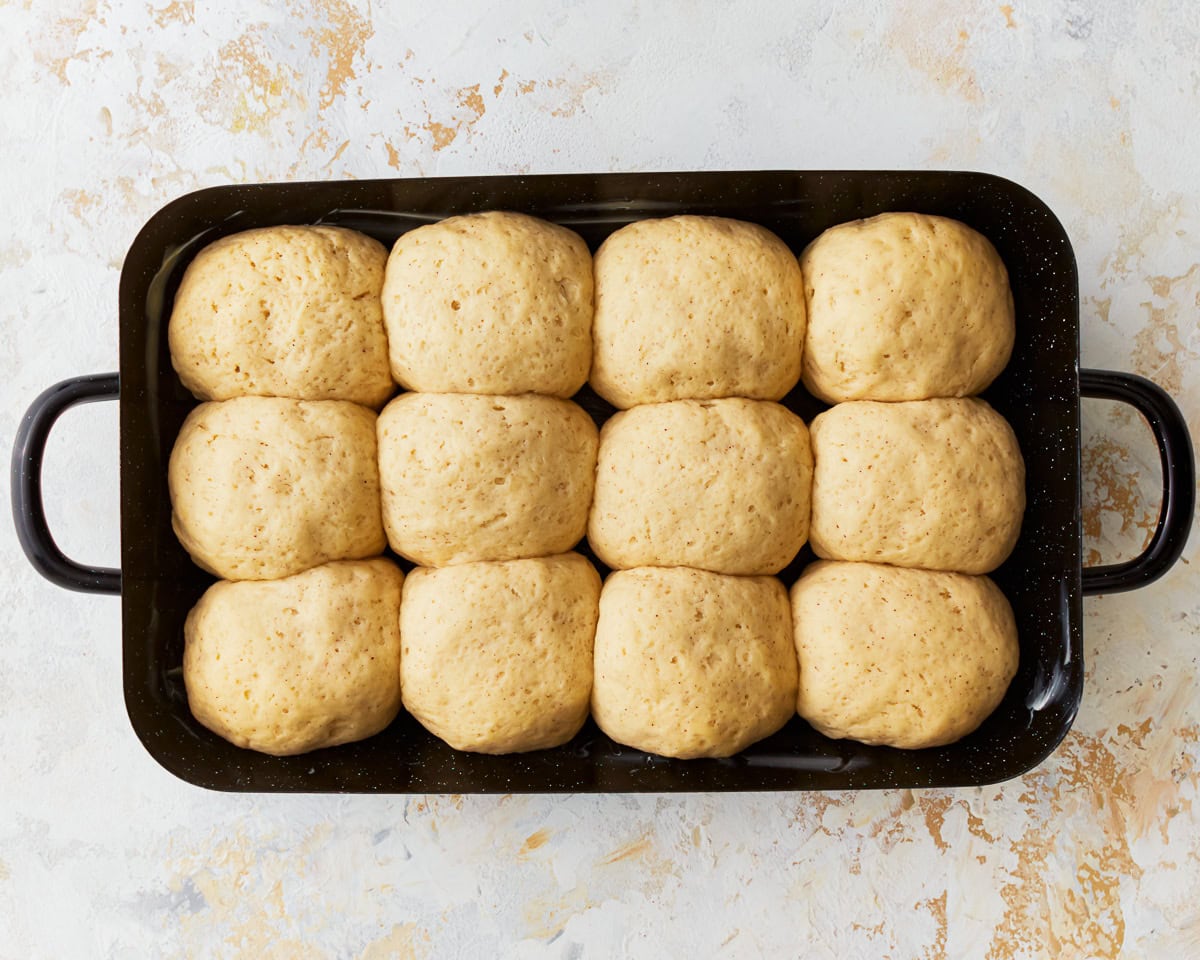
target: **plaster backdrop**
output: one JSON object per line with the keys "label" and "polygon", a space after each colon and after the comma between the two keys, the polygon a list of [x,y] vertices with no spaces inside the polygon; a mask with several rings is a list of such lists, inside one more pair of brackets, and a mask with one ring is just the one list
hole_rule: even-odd
{"label": "plaster backdrop", "polygon": [[[1200,434],[1200,5],[1183,0],[1148,3],[568,3],[138,2],[0,2],[0,208],[0,435],[7,451],[23,408],[46,385],[68,376],[117,368],[117,283],[123,254],[143,221],[170,199],[202,186],[259,180],[570,171],[790,168],[964,168],[995,172],[1023,183],[1048,202],[1066,226],[1079,258],[1085,364],[1147,374],[1171,391]],[[1136,593],[1086,601],[1086,697],[1073,733],[1043,767],[1003,787],[817,795],[386,797],[224,796],[176,782],[142,751],[123,712],[118,601],[70,594],[44,583],[25,563],[8,522],[0,525],[0,958],[307,958],[785,956],[864,958],[1200,957],[1200,708],[1195,695],[1200,625],[1199,537],[1171,575]],[[1127,409],[1092,401],[1085,406],[1086,546],[1091,559],[1133,556],[1152,529],[1157,510],[1158,458],[1148,432]],[[77,559],[117,563],[117,408],[100,403],[68,415],[53,438],[46,468],[51,524]]]}

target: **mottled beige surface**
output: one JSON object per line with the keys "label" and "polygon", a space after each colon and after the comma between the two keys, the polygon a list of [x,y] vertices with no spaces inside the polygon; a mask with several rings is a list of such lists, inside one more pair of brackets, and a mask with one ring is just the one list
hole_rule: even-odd
{"label": "mottled beige surface", "polygon": [[[1200,92],[1191,81],[1200,40],[1200,4],[1175,0],[1127,4],[982,2],[886,5],[859,0],[736,4],[618,4],[609,16],[564,15],[561,3],[407,7],[342,0],[117,3],[0,3],[0,45],[11,95],[0,99],[0,189],[8,229],[0,238],[0,436],[11,440],[26,404],[50,383],[84,372],[117,369],[119,265],[142,224],[163,205],[193,188],[267,180],[684,170],[975,169],[1010,177],[1042,197],[1065,227],[1077,258],[1083,366],[1133,371],[1162,383],[1200,433]],[[1195,955],[1200,857],[1199,536],[1165,578],[1141,590],[1083,601],[1084,697],[1070,735],[1038,768],[1009,783],[978,788],[772,794],[381,796],[218,794],[185,785],[157,766],[133,734],[122,697],[121,604],[48,585],[22,557],[10,523],[0,525],[0,752],[0,952],[31,958],[114,957],[426,960],[452,955],[532,959],[792,956],[805,949],[814,960],[1178,959]],[[1119,405],[1089,400],[1082,408],[1085,556],[1090,563],[1133,557],[1154,529],[1159,495],[1158,451],[1140,416]],[[72,409],[54,429],[43,475],[50,526],[63,549],[83,562],[119,565],[118,408],[109,402]],[[782,196],[796,210],[805,202],[781,175]],[[619,218],[632,198],[614,193],[608,211]]]}
{"label": "mottled beige surface", "polygon": [[601,431],[594,500],[588,523],[588,540],[600,559],[614,568],[685,565],[731,574],[774,574],[791,561],[807,539],[812,462],[807,429],[799,417],[774,402],[730,398],[710,401],[685,400],[634,407],[609,419]]}
{"label": "mottled beige surface", "polygon": [[375,240],[354,231],[326,226],[284,226],[243,231],[223,238],[206,247],[191,261],[175,294],[168,332],[172,364],[186,387],[202,400],[222,400],[246,395],[286,397],[309,400],[346,400],[378,408],[396,388],[390,377],[380,301],[387,250]]}
{"label": "mottled beige surface", "polygon": [[934,571],[905,569],[882,564],[822,561],[809,565],[791,590],[791,610],[800,675],[796,707],[801,717],[826,736],[909,749],[946,745],[973,731],[998,706],[1018,667],[1018,632],[1008,600],[989,578]]}
{"label": "mottled beige surface", "polygon": [[805,325],[804,287],[795,255],[776,235],[756,224],[715,217],[681,216],[637,221],[609,235],[596,254],[596,303],[591,386],[619,409],[643,403],[738,396],[768,400],[780,400],[799,380]]}
{"label": "mottled beige surface", "polygon": [[272,579],[293,574],[330,560],[363,558],[381,553],[386,545],[380,516],[380,488],[376,457],[375,414],[367,408],[345,401],[303,401],[275,398],[249,397],[201,404],[188,415],[172,448],[168,476],[174,532],[197,564],[220,577],[235,580]]}
{"label": "mottled beige surface", "polygon": [[897,401],[974,395],[983,390],[1008,363],[1015,331],[1013,302],[1005,266],[988,239],[956,220],[898,211],[835,226],[818,237],[801,255],[808,319],[803,359],[803,381],[809,392],[830,403],[851,400]]}
{"label": "mottled beige surface", "polygon": [[372,560],[333,562],[281,580],[266,582],[219,582],[211,587],[188,615],[184,631],[183,675],[191,711],[203,725],[236,745],[281,757],[364,739],[387,727],[400,710],[400,603],[403,574],[390,560],[378,558]]}
{"label": "mottled beige surface", "polygon": [[814,460],[810,541],[817,556],[827,559],[874,562],[974,574],[989,573],[1008,557],[1017,541],[1025,504],[1024,463],[1016,437],[1007,422],[982,399],[966,398],[887,403],[864,401],[838,404],[816,417],[809,426]]}
{"label": "mottled beige surface", "polygon": [[612,573],[604,583],[595,643],[595,677],[592,698],[592,713],[599,727],[617,742],[656,754],[687,759],[731,756],[782,727],[794,712],[797,667],[786,592],[779,580],[769,577],[735,577],[681,567],[666,569],[646,567]]}
{"label": "mottled beige surface", "polygon": [[413,390],[503,395],[533,392],[569,398],[586,382],[591,362],[593,287],[591,255],[582,239],[570,230],[521,213],[494,211],[450,218],[409,231],[397,240],[388,259],[382,297],[393,374],[401,384]]}
{"label": "mottled beige surface", "polygon": [[576,404],[556,398],[531,395],[512,397],[409,393],[395,399],[381,413],[378,423],[379,470],[382,488],[383,520],[389,543],[397,553],[420,564],[436,566],[480,560],[502,560],[558,554],[571,548],[582,539],[592,498],[598,434],[592,419]]}
{"label": "mottled beige surface", "polygon": [[585,721],[592,687],[592,655],[601,579],[588,561],[576,553],[552,557],[462,564],[442,569],[416,568],[407,579],[399,621],[404,645],[401,669],[404,707],[432,732],[456,749],[493,754],[525,752],[557,746],[573,738]]}

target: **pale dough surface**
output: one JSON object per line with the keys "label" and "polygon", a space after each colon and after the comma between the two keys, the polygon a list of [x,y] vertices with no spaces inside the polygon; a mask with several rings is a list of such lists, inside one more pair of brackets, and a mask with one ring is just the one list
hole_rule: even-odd
{"label": "pale dough surface", "polygon": [[777,401],[799,381],[805,325],[805,307],[801,272],[794,254],[776,235],[756,224],[721,218],[686,215],[635,222],[611,234],[597,252],[595,264],[596,290],[592,384],[596,392],[619,408],[678,399],[740,396]]}
{"label": "pale dough surface", "polygon": [[808,534],[812,464],[808,432],[801,419],[775,402],[731,398],[707,401],[686,400],[635,407],[614,415],[602,428],[593,508],[589,520],[589,541],[599,557],[613,568],[684,565],[733,574],[774,574],[783,568],[803,546]]}
{"label": "pale dough surface", "polygon": [[331,226],[278,226],[231,234],[202,249],[188,266],[175,297],[168,330],[172,364],[186,387],[202,400],[219,400],[248,395],[347,400],[378,408],[393,393],[380,300],[387,251],[379,242],[358,232]]}
{"label": "pale dough surface", "polygon": [[288,755],[363,739],[387,727],[400,708],[400,646],[399,613],[403,575],[391,561],[378,557],[372,560],[333,562],[281,580],[253,582],[217,582],[204,595],[185,620],[183,672],[190,710],[203,725],[236,745],[274,755]]}
{"label": "pale dough surface", "polygon": [[824,735],[904,748],[920,748],[949,744],[972,732],[999,705],[1018,667],[1018,640],[1014,618],[1007,599],[989,578],[902,568],[879,564],[819,561],[809,566],[790,591],[799,668],[798,713]]}
{"label": "pale dough surface", "polygon": [[974,395],[984,389],[1008,363],[1015,336],[1014,306],[1006,268],[988,239],[958,221],[913,213],[888,213],[864,220],[841,224],[822,233],[799,258],[804,276],[808,322],[803,358],[803,381],[809,392],[830,403],[863,399],[894,401]]}
{"label": "pale dough surface", "polygon": [[424,726],[455,749],[496,754],[522,752],[558,746],[574,737],[587,717],[592,681],[592,652],[601,579],[589,562],[578,554],[510,561],[468,563],[440,569],[416,568],[406,581],[400,620],[403,643],[401,670],[404,705]]}
{"label": "pale dough surface", "polygon": [[409,231],[396,241],[387,262],[382,298],[393,375],[403,385],[413,390],[486,394],[515,394],[534,392],[569,398],[586,382],[590,366],[593,283],[591,254],[581,237],[566,228],[522,214],[494,211],[454,217]]}
{"label": "pale dough surface", "polygon": [[436,566],[481,560],[502,560],[558,554],[571,549],[584,535],[593,492],[598,433],[592,419],[576,404],[553,397],[527,395],[515,397],[409,393],[394,399],[379,416],[378,440],[384,523],[391,546],[397,553],[422,565]]}
{"label": "pale dough surface", "polygon": [[828,559],[867,561],[976,574],[990,572],[1006,559],[1017,542],[1025,505],[1024,465],[1017,440],[1009,424],[982,399],[968,398],[889,403],[866,401],[842,403],[817,416],[809,426],[814,458],[810,541],[817,556]]}
{"label": "pale dough surface", "polygon": [[374,411],[345,401],[301,401],[277,398],[247,397],[199,405],[186,418],[170,456],[168,475],[175,534],[198,565],[220,577],[232,580],[281,578],[331,560],[364,558],[381,553],[386,545],[381,519]]}
{"label": "pale dough surface", "polygon": [[775,577],[732,577],[682,567],[636,569],[612,573],[603,586],[596,637],[592,713],[601,729],[617,742],[664,756],[687,758],[730,756],[780,729],[794,713],[797,668],[786,589]]}

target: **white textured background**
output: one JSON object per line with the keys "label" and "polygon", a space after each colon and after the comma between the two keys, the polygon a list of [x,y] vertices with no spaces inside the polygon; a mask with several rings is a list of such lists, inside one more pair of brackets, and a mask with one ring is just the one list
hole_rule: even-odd
{"label": "white textured background", "polygon": [[[140,225],[167,200],[201,186],[270,179],[615,170],[904,167],[981,169],[1014,178],[1045,198],[1066,225],[1079,258],[1085,364],[1141,372],[1169,388],[1200,435],[1200,3],[914,3],[564,3],[156,2],[0,2],[0,439],[6,452],[25,404],[56,379],[117,368],[117,286],[122,257]],[[979,790],[817,795],[334,798],[213,795],[171,779],[141,750],[123,713],[118,601],[63,593],[29,569],[6,522],[0,543],[0,958],[199,957],[292,958],[795,956],[838,958],[1200,957],[1200,707],[1195,696],[1200,619],[1197,543],[1164,581],[1135,593],[1086,602],[1086,698],[1074,730],[1052,760],[1017,782]],[[1158,468],[1153,442],[1128,410],[1095,402],[1085,405],[1086,531],[1092,557],[1132,556],[1154,525]],[[80,560],[117,562],[117,408],[102,403],[68,415],[52,440],[47,467],[51,521],[64,546]]]}

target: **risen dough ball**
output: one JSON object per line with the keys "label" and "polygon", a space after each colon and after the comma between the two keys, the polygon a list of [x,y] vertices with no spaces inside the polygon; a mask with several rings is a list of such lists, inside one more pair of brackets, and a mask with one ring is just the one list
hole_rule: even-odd
{"label": "risen dough ball", "polygon": [[381,559],[330,563],[278,581],[217,583],[207,591],[185,620],[183,673],[190,709],[201,724],[238,746],[276,755],[288,755],[363,739],[387,727],[400,708],[400,646],[399,613],[403,576],[389,560]]}
{"label": "risen dough ball", "polygon": [[739,396],[775,400],[784,396],[799,380],[805,324],[805,307],[800,267],[790,249],[771,232],[755,224],[713,217],[679,216],[633,223],[615,232],[602,244],[595,261],[596,288],[595,343],[591,383],[596,392],[618,407],[679,399]]}
{"label": "risen dough ball", "polygon": [[274,398],[248,397],[199,405],[185,420],[170,457],[168,476],[175,533],[198,566],[229,580],[281,578],[330,560],[363,558],[381,553],[386,545],[381,522],[379,481],[376,461],[375,414],[365,407],[342,401],[302,401]]}
{"label": "risen dough ball", "polygon": [[1012,611],[1005,597],[989,578],[872,564],[819,561],[809,566],[791,590],[792,611],[800,673],[797,708],[800,715],[825,736],[904,748],[932,747],[952,743],[976,729],[1001,701],[1018,666],[1018,639]]}
{"label": "risen dough ball", "polygon": [[595,675],[591,709],[600,729],[617,742],[659,755],[683,758],[730,756],[781,728],[794,713],[797,672],[786,590],[777,579],[769,577],[734,577],[679,567],[626,570],[610,574],[602,590],[595,646]]}
{"label": "risen dough ball", "polygon": [[814,461],[810,539],[815,553],[825,559],[857,560],[976,574],[990,572],[1007,558],[1018,539],[1025,503],[1023,460],[1012,427],[987,404],[980,399],[941,399],[898,403],[853,402],[836,405],[814,419],[810,427]]}
{"label": "risen dough ball", "polygon": [[557,746],[573,738],[587,717],[592,680],[592,651],[600,586],[599,576],[587,560],[575,553],[555,557],[465,564],[439,569],[419,568],[411,572],[405,587],[400,619],[403,644],[401,671],[404,706],[429,730],[455,749],[496,754],[530,751]]}
{"label": "risen dough ball", "polygon": [[808,312],[808,326],[803,358],[803,381],[810,392],[829,403],[862,399],[893,401],[965,396],[983,391],[1007,364],[1015,339],[1014,307],[1005,266],[987,238],[955,220],[912,213],[890,213],[833,227],[816,239],[801,256]]}
{"label": "risen dough ball", "polygon": [[399,383],[415,391],[514,394],[533,392],[569,398],[586,382],[591,360],[593,285],[591,256],[582,238],[566,228],[524,215],[504,211],[454,217],[409,231],[398,239],[388,260],[383,290],[383,312],[387,327],[392,371]]}
{"label": "risen dough ball", "polygon": [[378,408],[394,390],[387,359],[387,345],[379,299],[388,251],[375,240],[351,230],[325,226],[282,226],[257,229],[227,236],[202,249],[189,265],[174,300],[168,331],[172,363],[184,385],[202,400],[219,400],[248,395],[347,400]]}
{"label": "risen dough ball", "polygon": [[686,565],[731,574],[767,574],[779,572],[795,556],[807,538],[812,465],[807,428],[798,417],[777,403],[730,398],[710,401],[681,401],[636,407],[613,416],[604,426],[601,436],[594,503],[589,522],[589,540],[598,557],[613,568]]}
{"label": "risen dough ball", "polygon": [[393,550],[422,565],[435,566],[481,560],[502,560],[556,554],[571,549],[584,535],[592,496],[597,445],[597,427],[580,407],[562,399],[531,395],[512,397],[407,393],[395,399],[380,413],[378,429],[384,524]]}

